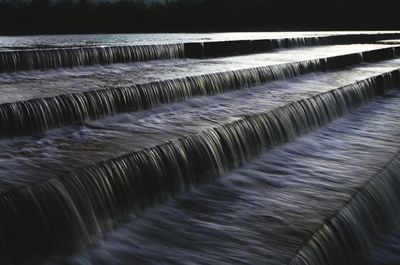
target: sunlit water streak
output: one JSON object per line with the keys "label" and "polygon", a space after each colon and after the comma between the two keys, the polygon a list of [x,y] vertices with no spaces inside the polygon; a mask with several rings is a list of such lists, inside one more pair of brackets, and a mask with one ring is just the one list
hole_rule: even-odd
{"label": "sunlit water streak", "polygon": [[[132,217],[130,222],[110,234],[91,249],[71,256],[54,258],[46,264],[94,264],[98,265],[153,264],[207,264],[211,262],[221,264],[286,264],[326,220],[341,210],[352,197],[356,193],[398,153],[400,145],[399,139],[399,92],[395,92],[391,96],[380,99],[354,113],[349,114],[319,131],[300,138],[294,142],[269,151],[252,160],[215,183],[192,191]],[[390,168],[399,173],[399,168]]]}

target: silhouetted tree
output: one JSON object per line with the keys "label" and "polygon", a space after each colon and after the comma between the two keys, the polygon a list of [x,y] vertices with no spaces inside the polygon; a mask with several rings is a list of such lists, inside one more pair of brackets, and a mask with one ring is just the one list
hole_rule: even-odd
{"label": "silhouetted tree", "polygon": [[29,6],[30,7],[36,9],[48,9],[50,7],[51,3],[51,1],[49,0],[32,0]]}
{"label": "silhouetted tree", "polygon": [[57,2],[57,4],[51,4],[50,0],[34,0],[30,3],[14,1],[0,4],[0,33],[4,34],[49,33],[124,32],[200,31],[255,30],[276,30],[367,29],[395,29],[400,27],[400,22],[397,18],[397,0],[268,0],[213,0],[197,1],[193,0],[169,1],[165,0],[168,5],[155,5],[149,8],[145,7],[143,0],[125,0],[117,2],[102,2],[96,5],[92,5],[86,0]]}
{"label": "silhouetted tree", "polygon": [[86,8],[87,6],[87,0],[79,0],[80,6]]}

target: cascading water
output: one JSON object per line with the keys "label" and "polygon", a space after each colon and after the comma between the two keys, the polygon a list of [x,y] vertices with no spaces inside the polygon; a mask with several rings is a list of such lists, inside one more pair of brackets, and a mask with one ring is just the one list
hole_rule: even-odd
{"label": "cascading water", "polygon": [[163,45],[124,46],[77,48],[47,49],[24,50],[8,51],[0,51],[0,72],[41,69],[42,70],[59,68],[63,68],[94,65],[99,64],[124,63],[139,61],[170,59],[180,58],[184,56],[184,49],[183,45],[177,44],[167,44]]}
{"label": "cascading water", "polygon": [[358,43],[373,42],[378,40],[393,39],[398,37],[398,33],[389,33],[385,34],[352,34],[314,37],[305,37],[243,41],[239,40],[233,41],[207,42],[172,44],[122,46],[76,47],[69,47],[29,49],[0,50],[0,72],[40,69],[39,70],[85,66],[100,64],[125,63],[139,61],[170,59],[181,58],[185,56],[189,58],[214,57],[227,55],[244,54],[258,52],[265,52],[273,49],[320,45]]}
{"label": "cascading water", "polygon": [[41,131],[54,127],[81,122],[91,119],[103,117],[107,115],[144,109],[156,105],[194,97],[212,95],[226,91],[245,88],[270,81],[290,78],[308,73],[319,71],[325,71],[353,65],[364,61],[373,61],[394,58],[398,52],[397,48],[388,48],[380,50],[366,51],[366,52],[293,63],[225,72],[208,74],[135,85],[62,95],[48,98],[42,98],[0,105],[0,135],[13,135]]}
{"label": "cascading water", "polygon": [[396,225],[391,226],[395,228],[389,230],[385,229],[385,233],[381,233],[380,235],[375,237],[371,245],[372,245],[368,254],[362,260],[364,264],[373,265],[371,264],[379,265],[383,265],[398,264],[400,260],[399,244],[398,244],[400,236],[399,233],[399,228],[398,217],[395,224]]}
{"label": "cascading water", "polygon": [[[374,95],[384,93],[386,84],[393,86],[399,85],[399,70],[391,73],[328,92],[284,106],[273,111],[243,118],[232,123],[220,126],[208,131],[108,161],[66,176],[56,178],[15,191],[11,191],[1,196],[0,215],[9,217],[1,220],[1,225],[4,229],[1,237],[7,242],[2,256],[14,259],[19,255],[12,250],[24,251],[27,255],[35,255],[88,244],[108,230],[116,223],[121,222],[129,211],[147,206],[164,197],[220,176],[232,167],[236,167],[258,154],[265,148],[274,146],[290,140],[341,115],[359,104],[368,102]],[[61,221],[63,225],[54,233],[51,228],[46,235],[42,234],[51,227],[59,226]],[[53,219],[46,218],[47,213],[51,213]],[[29,224],[22,225],[26,219],[30,220]]]}
{"label": "cascading water", "polygon": [[[259,40],[243,40],[133,46],[51,48],[0,52],[1,71],[65,68],[100,64],[125,63],[106,68],[95,66],[92,70],[115,76],[102,82],[108,87],[84,88],[27,99],[18,94],[22,80],[36,80],[36,84],[50,80],[55,76],[73,76],[74,71],[3,73],[0,77],[0,93],[6,94],[14,83],[17,100],[3,100],[0,109],[0,263],[8,265],[33,264],[94,264],[98,265],[159,264],[362,264],[373,260],[370,254],[381,233],[395,226],[400,214],[398,190],[400,186],[400,168],[397,112],[400,86],[399,47],[386,45],[379,48],[352,46],[352,53],[337,52],[330,56],[309,55],[318,49],[295,49],[293,53],[304,52],[308,57],[291,57],[290,52],[278,53],[275,61],[261,60],[240,68],[241,60],[257,60],[258,55],[207,60],[176,60],[174,69],[158,75],[171,76],[177,71],[191,70],[174,78],[158,78],[153,76],[156,70],[147,71],[150,82],[115,82],[117,76],[130,70],[126,63],[145,60],[214,57],[259,52],[277,48],[375,41],[395,36],[399,33],[382,34],[338,35]],[[194,74],[198,68],[189,65],[203,64],[214,69]],[[100,75],[82,74],[77,80],[83,83]],[[154,65],[147,62],[134,66],[147,67]]]}
{"label": "cascading water", "polygon": [[[315,264],[366,264],[346,259],[358,258],[370,248],[371,237],[382,229],[387,229],[391,218],[399,214],[398,203],[399,172],[398,149],[400,143],[397,137],[399,115],[396,111],[400,94],[396,91],[388,96],[370,104],[319,130],[290,143],[263,153],[215,182],[172,199],[139,215],[132,215],[126,224],[114,231],[93,248],[65,257],[56,257],[42,264],[128,264],[148,264],[155,263],[176,264],[194,263],[205,264],[211,260],[223,264],[288,264],[295,261],[300,252],[307,255],[299,260],[301,264],[314,264],[300,261],[312,261],[315,253]],[[315,248],[316,252],[306,252],[308,245]],[[324,259],[328,253],[333,258],[330,263]],[[386,125],[383,130],[376,130],[382,123]]]}
{"label": "cascading water", "polygon": [[400,187],[400,154],[398,153],[359,191],[341,210],[325,223],[313,236],[309,241],[290,262],[289,264],[359,264],[362,260],[364,255],[369,255],[371,238],[372,238],[392,225],[400,212],[400,198],[397,191]]}

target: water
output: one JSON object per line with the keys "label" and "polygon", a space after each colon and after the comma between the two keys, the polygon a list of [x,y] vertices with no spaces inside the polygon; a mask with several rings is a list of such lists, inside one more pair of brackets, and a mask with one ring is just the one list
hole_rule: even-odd
{"label": "water", "polygon": [[398,219],[395,228],[379,236],[375,239],[373,243],[373,247],[371,253],[365,259],[365,264],[394,265],[400,263],[400,257],[399,253],[400,253],[399,247],[400,245],[399,243],[400,235]]}
{"label": "water", "polygon": [[355,83],[360,80],[397,69],[399,59],[383,63],[368,64],[350,69],[329,73],[311,74],[286,81],[281,81],[247,89],[234,91],[222,94],[216,97],[204,97],[179,103],[157,107],[147,111],[133,112],[107,119],[90,122],[83,126],[64,128],[33,137],[24,137],[2,141],[1,145],[3,152],[0,170],[1,174],[12,178],[3,177],[0,181],[3,190],[7,187],[6,182],[12,186],[29,183],[38,179],[44,179],[57,175],[65,174],[71,170],[116,156],[146,148],[171,140],[197,133],[216,126],[237,120],[246,115],[255,114],[273,110],[289,103],[308,98],[339,87]]}
{"label": "water", "polygon": [[148,44],[183,43],[190,42],[224,41],[237,40],[271,39],[292,38],[313,37],[339,35],[361,34],[392,33],[399,33],[396,31],[371,31],[357,32],[346,31],[344,32],[244,32],[208,33],[189,33],[151,34],[94,34],[72,35],[49,35],[27,36],[0,36],[0,45],[4,48],[27,48],[76,46],[107,45],[118,45],[135,44],[133,45]]}
{"label": "water", "polygon": [[293,77],[311,72],[331,70],[360,63],[364,61],[374,61],[394,58],[398,52],[398,47],[383,47],[383,48],[364,51],[360,53],[356,53],[317,59],[313,59],[299,62],[266,66],[213,73],[201,75],[191,75],[181,78],[163,80],[151,83],[109,88],[57,96],[53,97],[36,99],[24,102],[18,102],[0,105],[0,114],[3,118],[1,134],[20,134],[49,129],[50,128],[102,117],[107,115],[144,109],[162,103],[167,103],[198,96],[211,95],[234,89],[239,89],[273,80],[283,79]]}
{"label": "water", "polygon": [[[64,258],[54,258],[50,262],[65,264],[172,264],[208,264],[213,261],[222,264],[286,264],[307,242],[325,221],[342,209],[357,190],[366,185],[393,156],[397,156],[399,130],[398,123],[399,93],[396,92],[389,97],[381,99],[343,118],[320,130],[281,147],[268,151],[212,184],[172,199],[139,215],[132,215],[130,222],[109,235],[94,247],[84,252]],[[372,128],[381,128],[382,123],[384,128],[378,132]],[[353,255],[352,251],[341,255]]]}
{"label": "water", "polygon": [[[154,60],[182,58],[195,58],[214,57],[270,51],[274,49],[333,44],[372,43],[388,39],[398,38],[400,34],[396,32],[390,33],[375,34],[366,32],[367,33],[340,34],[304,36],[297,34],[289,38],[284,38],[277,36],[273,38],[236,40],[229,37],[225,40],[206,42],[179,43],[179,35],[175,37],[177,42],[170,44],[158,44],[149,42],[143,44],[139,44],[130,43],[126,45],[116,45],[106,42],[101,45],[93,46],[89,45],[79,46],[79,41],[72,41],[67,38],[66,42],[71,42],[71,46],[35,46],[32,44],[24,47],[12,46],[11,47],[3,46],[3,50],[0,50],[0,59],[2,63],[0,66],[0,72],[8,72],[24,70],[43,70],[107,64]],[[17,42],[31,39],[33,38],[14,38],[13,40]],[[52,37],[44,38],[44,42],[52,43]],[[61,41],[64,37],[58,37]],[[7,44],[6,38],[3,44]],[[85,39],[90,39],[87,35]],[[112,39],[114,35],[109,36]],[[149,35],[150,39],[153,35]]]}
{"label": "water", "polygon": [[215,73],[280,64],[311,60],[328,57],[332,57],[343,54],[344,48],[346,54],[356,53],[390,47],[386,45],[356,45],[338,45],[289,49],[285,49],[272,53],[264,53],[260,54],[198,60],[191,59],[156,61],[144,63],[120,64],[105,66],[44,71],[5,73],[0,73],[0,86],[2,87],[0,103],[27,100],[40,97],[48,97],[63,94],[102,89],[112,87],[121,87],[164,80]]}
{"label": "water", "polygon": [[[0,263],[8,265],[38,264],[98,265],[159,264],[356,264],[396,264],[398,241],[400,170],[399,140],[400,52],[395,43],[380,44],[375,41],[395,39],[397,33],[369,32],[301,32],[297,33],[106,35],[0,37],[1,52],[23,57],[15,60],[0,59],[4,72],[0,74],[0,245]],[[162,51],[167,46],[167,57]]]}

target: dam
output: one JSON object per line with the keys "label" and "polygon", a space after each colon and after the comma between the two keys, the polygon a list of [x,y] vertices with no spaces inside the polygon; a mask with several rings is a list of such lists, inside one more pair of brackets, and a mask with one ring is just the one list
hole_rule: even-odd
{"label": "dam", "polygon": [[399,264],[400,192],[400,32],[317,32],[73,35],[0,37],[0,265],[120,265],[143,264],[283,264],[291,265]]}

